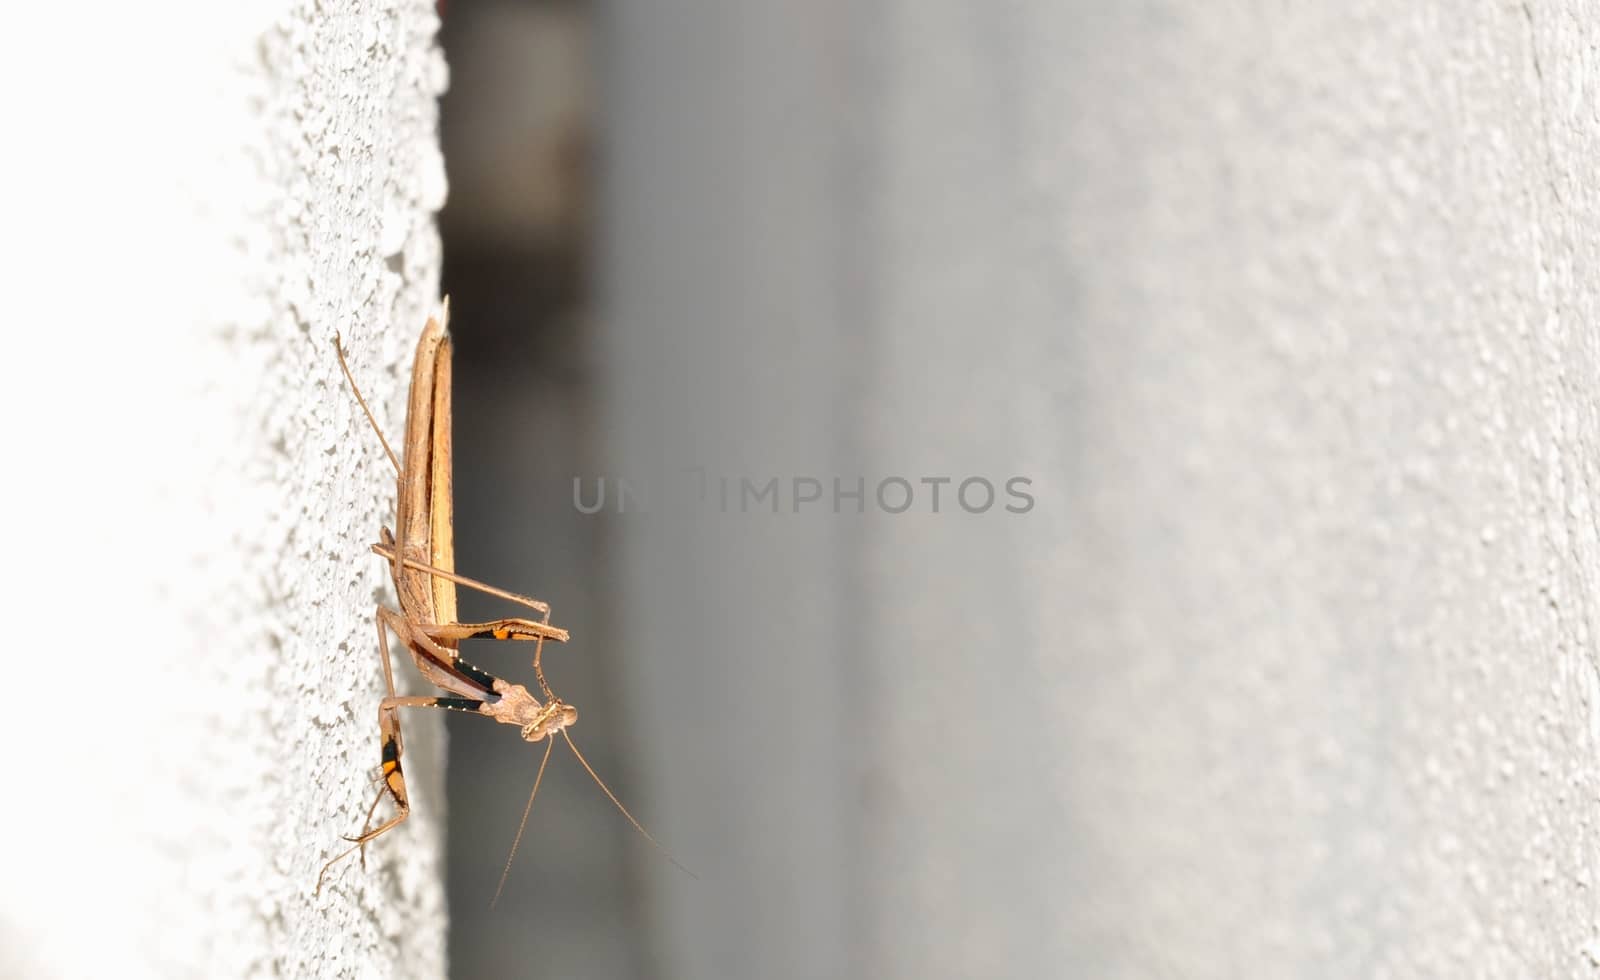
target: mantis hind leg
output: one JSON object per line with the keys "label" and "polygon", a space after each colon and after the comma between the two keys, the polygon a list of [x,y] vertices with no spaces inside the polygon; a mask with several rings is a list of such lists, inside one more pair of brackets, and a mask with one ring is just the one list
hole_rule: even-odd
{"label": "mantis hind leg", "polygon": [[[361,852],[364,865],[365,845],[398,826],[408,817],[411,809],[401,761],[402,751],[398,713],[401,707],[438,707],[477,711],[482,703],[472,698],[426,697],[387,697],[379,705],[383,785],[369,810],[360,835],[344,837],[352,845],[328,861],[320,871],[315,893],[319,894],[328,871],[351,854]],[[385,795],[391,798],[395,807],[395,814],[374,828],[371,824],[372,817]]]}
{"label": "mantis hind leg", "polygon": [[[359,852],[365,867],[365,845],[405,820],[409,814],[410,806],[401,763],[401,739],[397,713],[400,706],[431,706],[437,698],[399,698],[391,696],[380,703],[379,713],[382,760],[381,778],[383,783],[364,821],[360,835],[344,837],[352,845],[330,859],[320,871],[315,892],[319,894],[327,874],[332,867],[353,853]],[[376,808],[386,794],[394,800],[396,813],[374,829],[370,824]],[[388,656],[385,648],[386,675],[388,672]]]}

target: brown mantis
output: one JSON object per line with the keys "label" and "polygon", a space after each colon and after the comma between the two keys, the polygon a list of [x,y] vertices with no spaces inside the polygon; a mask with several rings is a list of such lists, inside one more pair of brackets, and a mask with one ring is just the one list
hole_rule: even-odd
{"label": "brown mantis", "polygon": [[[504,885],[558,732],[591,777],[625,817],[652,845],[660,846],[609,789],[579,751],[566,730],[577,721],[577,709],[552,692],[542,670],[543,642],[569,640],[569,632],[551,625],[549,604],[472,580],[454,572],[451,408],[452,353],[448,334],[448,298],[428,321],[417,344],[408,403],[403,460],[397,459],[350,372],[336,334],[335,349],[341,369],[397,472],[396,533],[384,527],[373,551],[387,559],[401,609],[379,605],[376,612],[380,654],[388,693],[379,706],[382,785],[369,809],[360,834],[344,838],[352,844],[325,864],[317,879],[318,894],[330,868],[370,842],[402,823],[411,812],[402,765],[403,743],[399,714],[401,708],[444,708],[478,713],[503,724],[516,725],[526,741],[547,743],[496,897]],[[473,637],[534,642],[533,668],[544,702],[522,686],[497,677],[460,659],[459,642]],[[455,587],[461,585],[531,608],[540,619],[508,618],[479,623],[457,623]],[[400,640],[422,677],[445,693],[441,696],[398,696],[390,659],[389,632]],[[395,814],[374,828],[373,817],[386,794],[394,802]]]}

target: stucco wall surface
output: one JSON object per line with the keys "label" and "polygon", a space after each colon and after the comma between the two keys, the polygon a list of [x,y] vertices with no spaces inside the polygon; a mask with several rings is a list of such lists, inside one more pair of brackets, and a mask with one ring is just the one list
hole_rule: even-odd
{"label": "stucco wall surface", "polygon": [[0,972],[17,976],[438,976],[444,971],[439,731],[422,719],[407,727],[416,816],[313,898],[317,869],[361,823],[379,758],[375,710],[382,686],[371,607],[387,589],[380,561],[365,551],[393,510],[393,474],[336,369],[331,338],[342,330],[356,373],[393,436],[400,430],[410,347],[437,295],[440,245],[431,219],[446,191],[436,135],[436,97],[447,81],[431,2],[277,3],[31,7],[6,32],[6,88],[17,110],[6,183],[16,191],[2,237],[14,341],[7,352],[6,417],[23,421],[13,448],[39,480],[11,480],[9,594],[20,696],[1,715],[10,788],[0,819],[8,854],[0,898]]}

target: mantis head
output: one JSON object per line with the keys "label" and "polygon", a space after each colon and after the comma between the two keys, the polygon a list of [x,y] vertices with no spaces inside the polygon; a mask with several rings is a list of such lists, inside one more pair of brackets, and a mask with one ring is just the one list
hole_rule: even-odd
{"label": "mantis head", "polygon": [[498,696],[495,700],[487,701],[481,711],[501,723],[519,726],[523,739],[529,742],[537,742],[561,732],[576,723],[578,714],[577,709],[552,695],[547,702],[540,702],[524,686],[497,679],[493,691]]}
{"label": "mantis head", "polygon": [[577,708],[556,698],[542,707],[533,721],[522,728],[522,737],[529,742],[536,742],[569,728],[576,723],[578,715]]}

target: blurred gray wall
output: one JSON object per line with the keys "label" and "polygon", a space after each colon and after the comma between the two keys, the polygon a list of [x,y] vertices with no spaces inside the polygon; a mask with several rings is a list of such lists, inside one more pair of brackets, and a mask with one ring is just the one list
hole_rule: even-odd
{"label": "blurred gray wall", "polygon": [[653,977],[1563,976],[1593,968],[1596,943],[1597,540],[1595,27],[1578,4],[823,4],[652,2],[611,4],[602,16],[601,382],[607,471],[646,480],[695,466],[714,476],[1031,477],[1037,505],[1027,514],[903,513],[741,513],[663,504],[614,522],[619,686],[639,807],[699,881],[638,848]]}
{"label": "blurred gray wall", "polygon": [[[626,718],[613,692],[617,648],[606,627],[614,604],[604,546],[606,522],[573,509],[571,479],[598,469],[593,364],[587,348],[586,232],[590,188],[585,146],[592,115],[588,8],[567,0],[491,0],[449,5],[439,37],[451,64],[451,86],[441,105],[441,134],[453,189],[439,220],[445,245],[444,290],[451,294],[456,342],[455,429],[458,562],[463,572],[552,602],[555,622],[573,631],[574,642],[547,650],[546,663],[554,689],[582,711],[575,739],[620,797],[648,817],[629,778]],[[504,728],[464,715],[450,717],[448,890],[451,907],[450,964],[452,976],[623,977],[651,976],[631,866],[633,831],[565,752],[553,758],[500,901],[489,909],[537,769],[540,753]],[[521,644],[469,644],[469,657],[497,674],[532,685],[528,648]],[[461,615],[478,620],[519,613],[503,603],[463,590]]]}

